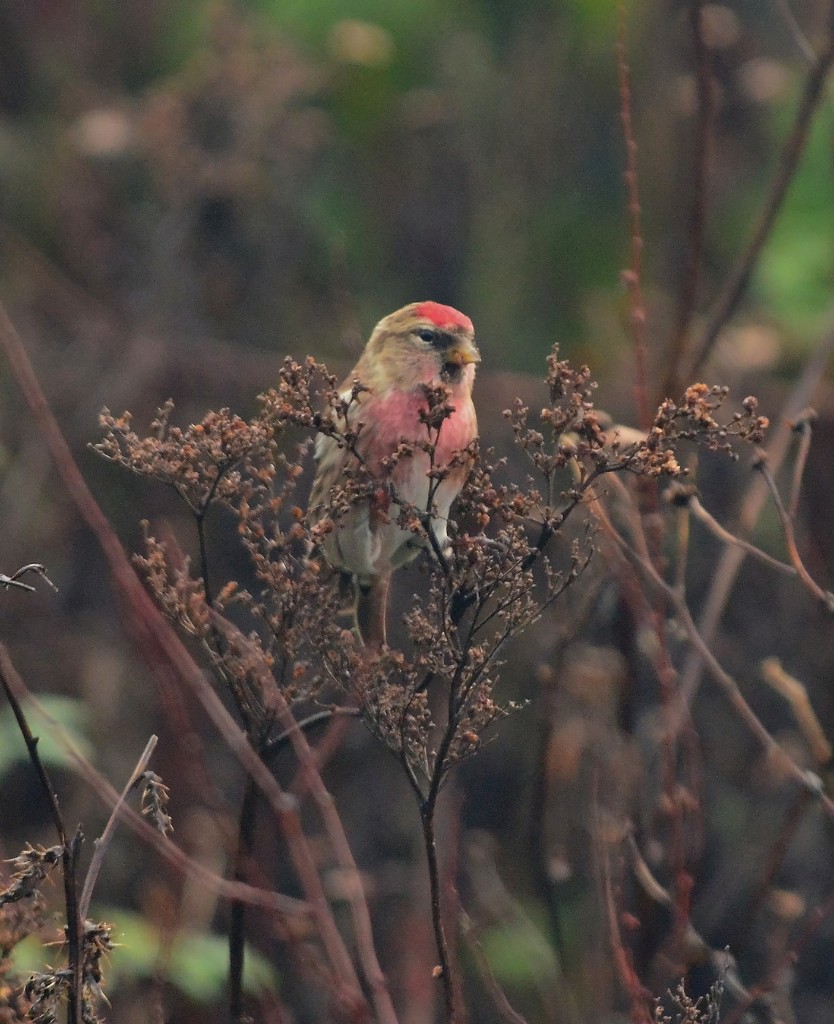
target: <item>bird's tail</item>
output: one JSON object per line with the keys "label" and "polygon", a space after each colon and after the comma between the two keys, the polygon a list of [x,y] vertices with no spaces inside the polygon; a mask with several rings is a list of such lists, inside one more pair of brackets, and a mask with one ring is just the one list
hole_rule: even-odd
{"label": "bird's tail", "polygon": [[370,583],[362,583],[355,581],[356,600],[355,607],[356,624],[361,638],[367,648],[378,651],[386,644],[386,611],[390,577],[386,575],[378,578]]}

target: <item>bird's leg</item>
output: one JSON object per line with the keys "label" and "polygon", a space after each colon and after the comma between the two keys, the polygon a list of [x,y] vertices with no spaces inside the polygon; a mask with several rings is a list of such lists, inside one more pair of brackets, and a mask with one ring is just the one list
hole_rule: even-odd
{"label": "bird's leg", "polygon": [[390,579],[390,575],[385,575],[376,579],[373,583],[365,584],[356,581],[356,623],[363,643],[372,651],[379,651],[386,643],[386,621],[387,601]]}

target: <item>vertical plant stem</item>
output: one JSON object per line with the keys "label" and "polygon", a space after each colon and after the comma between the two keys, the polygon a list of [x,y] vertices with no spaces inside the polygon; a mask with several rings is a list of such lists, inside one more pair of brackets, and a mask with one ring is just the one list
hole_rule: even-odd
{"label": "vertical plant stem", "polygon": [[651,421],[649,403],[647,378],[646,312],[642,288],[642,261],[644,245],[641,224],[641,209],[639,193],[637,165],[637,144],[635,139],[631,105],[631,86],[626,41],[626,6],[621,2],[619,9],[619,25],[616,49],[620,99],[620,111],[626,154],[624,177],[627,192],[630,233],[630,268],[622,273],[622,279],[630,295],[629,325],[635,361],[635,391],[638,419],[641,429],[648,430]]}
{"label": "vertical plant stem", "polygon": [[689,215],[687,262],[678,302],[676,327],[668,357],[662,397],[677,397],[686,382],[682,379],[683,360],[690,338],[692,317],[696,307],[702,271],[707,215],[707,187],[711,161],[716,103],[713,86],[711,64],[703,33],[702,14],[703,0],[689,0],[689,16],[694,54],[698,102],[698,118],[693,150],[695,166]]}
{"label": "vertical plant stem", "polygon": [[[233,1024],[242,1020],[244,1010],[243,1003],[243,979],[245,956],[245,926],[246,904],[243,900],[235,899],[231,905],[229,932],[229,956],[230,1014]],[[235,881],[246,881],[245,867],[247,860],[252,856],[258,796],[258,787],[250,776],[247,781],[241,808],[233,877]]]}
{"label": "vertical plant stem", "polygon": [[456,1008],[457,998],[455,988],[455,981],[452,969],[442,911],[442,887],[437,852],[435,833],[435,821],[436,799],[428,799],[421,806],[421,818],[429,878],[432,920],[439,961],[439,971],[443,987],[445,1018],[446,1024],[453,1024],[457,1021]]}

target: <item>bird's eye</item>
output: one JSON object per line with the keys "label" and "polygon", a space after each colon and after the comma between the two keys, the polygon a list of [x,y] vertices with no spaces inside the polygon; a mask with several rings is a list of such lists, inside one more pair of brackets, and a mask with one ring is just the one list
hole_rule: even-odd
{"label": "bird's eye", "polygon": [[417,336],[423,341],[432,344],[437,345],[441,339],[439,332],[435,330],[427,328],[423,328],[416,331]]}

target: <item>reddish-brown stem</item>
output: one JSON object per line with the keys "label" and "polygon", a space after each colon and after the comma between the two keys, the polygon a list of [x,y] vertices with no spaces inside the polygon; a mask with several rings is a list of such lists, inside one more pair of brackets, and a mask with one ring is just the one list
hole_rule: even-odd
{"label": "reddish-brown stem", "polygon": [[683,282],[679,296],[675,330],[667,359],[667,366],[662,398],[678,396],[686,382],[682,376],[684,354],[690,338],[692,318],[696,308],[702,271],[707,217],[707,190],[712,154],[715,113],[715,100],[709,51],[704,41],[702,15],[703,0],[689,0],[689,17],[694,54],[698,103],[697,125],[693,146],[694,171],[688,230],[688,250]]}
{"label": "reddish-brown stem", "polygon": [[647,377],[646,311],[642,289],[642,263],[644,243],[642,233],[637,164],[637,144],[635,140],[631,104],[631,85],[626,40],[626,10],[624,2],[619,8],[619,27],[616,47],[620,102],[620,115],[623,129],[626,163],[624,174],[630,230],[630,261],[628,270],[623,272],[622,279],[629,293],[629,328],[635,360],[635,393],[639,425],[643,429],[648,431],[651,421]]}
{"label": "reddish-brown stem", "polygon": [[594,841],[600,877],[600,889],[608,926],[609,938],[614,958],[614,964],[622,986],[628,996],[631,1007],[631,1019],[634,1024],[651,1024],[651,1014],[649,1008],[650,995],[643,987],[633,965],[631,957],[623,942],[619,919],[620,915],[612,877],[609,848],[602,835],[598,797],[599,775],[595,772],[593,788],[593,805],[592,812]]}

